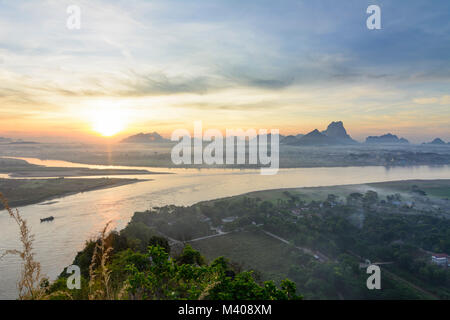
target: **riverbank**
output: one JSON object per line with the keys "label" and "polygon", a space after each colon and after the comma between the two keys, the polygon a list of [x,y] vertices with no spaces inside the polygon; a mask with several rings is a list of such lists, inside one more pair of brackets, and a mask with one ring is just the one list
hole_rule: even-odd
{"label": "riverbank", "polygon": [[[129,179],[107,178],[71,179],[56,178],[52,179],[0,179],[0,192],[9,200],[9,204],[13,207],[19,207],[51,200],[83,192],[116,187],[148,180]],[[0,209],[4,208],[0,203]]]}
{"label": "riverbank", "polygon": [[97,169],[81,167],[48,167],[39,165],[31,164],[24,160],[11,158],[0,158],[0,173],[9,174],[10,177],[19,178],[30,178],[59,177],[73,177],[96,176],[129,175],[139,175],[162,174],[169,174],[164,172],[153,172],[148,170],[138,169],[119,169],[115,168],[109,169]]}
{"label": "riverbank", "polygon": [[415,179],[413,180],[407,180],[380,182],[374,183],[340,185],[332,186],[297,188],[287,188],[257,191],[237,196],[242,197],[258,198],[264,201],[275,201],[278,199],[288,199],[285,193],[301,196],[303,200],[312,201],[323,201],[330,194],[343,197],[351,193],[357,192],[364,193],[370,190],[374,190],[383,196],[394,193],[399,193],[409,198],[413,196],[410,192],[415,185],[429,197],[433,197],[437,201],[446,199],[450,199],[450,179],[439,179],[427,180]]}

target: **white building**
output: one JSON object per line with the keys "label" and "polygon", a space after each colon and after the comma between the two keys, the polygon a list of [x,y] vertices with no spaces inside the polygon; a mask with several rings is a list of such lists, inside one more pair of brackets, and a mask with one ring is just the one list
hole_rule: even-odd
{"label": "white building", "polygon": [[449,267],[450,265],[450,260],[448,255],[446,254],[433,254],[431,258],[431,262],[440,266],[447,267]]}

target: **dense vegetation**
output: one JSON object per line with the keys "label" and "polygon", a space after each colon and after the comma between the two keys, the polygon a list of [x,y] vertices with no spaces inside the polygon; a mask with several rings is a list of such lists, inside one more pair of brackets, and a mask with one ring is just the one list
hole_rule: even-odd
{"label": "dense vegetation", "polygon": [[[263,200],[254,195],[237,197],[201,203],[188,207],[169,206],[135,214],[129,229],[139,230],[144,228],[179,241],[190,241],[192,246],[208,253],[208,258],[212,259],[221,254],[232,255],[234,260],[241,264],[256,265],[263,278],[273,278],[273,274],[280,274],[280,280],[285,276],[293,280],[302,294],[308,299],[417,299],[450,298],[450,271],[430,263],[432,253],[450,253],[450,235],[449,200],[430,197],[416,184],[399,193],[380,195],[371,189],[365,192],[348,192],[345,197],[329,194],[324,200],[305,201],[309,197],[297,192],[284,191],[282,195],[268,200]],[[263,236],[274,242],[280,242],[280,238],[288,243],[282,257],[285,266],[276,266],[270,261],[259,261],[258,255],[280,260],[280,252],[270,252],[261,247],[253,246],[254,254],[242,249],[244,240],[250,246],[254,238],[260,240]],[[359,266],[367,260],[374,262],[383,262],[383,289],[371,291],[366,288],[367,270]],[[439,192],[448,193],[448,187]]]}
{"label": "dense vegetation", "polygon": [[150,299],[164,300],[178,299],[239,300],[272,300],[301,299],[296,293],[296,287],[294,283],[288,280],[284,280],[278,289],[273,281],[261,282],[252,271],[241,271],[224,257],[220,257],[208,264],[203,256],[187,244],[180,253],[170,255],[171,249],[166,238],[152,235],[150,230],[139,224],[132,224],[120,233],[113,232],[96,241],[89,241],[84,250],[78,253],[73,263],[81,268],[81,290],[68,290],[66,284],[68,275],[63,271],[57,281],[46,289],[47,296],[53,299],[131,299],[135,300]]}
{"label": "dense vegetation", "polygon": [[[405,182],[398,186],[389,182],[389,193],[378,185],[372,190],[362,191],[361,186],[335,187],[336,193],[329,193],[323,198],[324,188],[317,188],[264,192],[200,203],[187,207],[167,206],[137,213],[123,231],[107,233],[106,226],[99,239],[88,241],[73,263],[81,268],[81,290],[69,290],[66,285],[68,276],[64,271],[53,284],[39,278],[39,264],[33,260],[32,241],[26,224],[17,211],[11,210],[1,193],[0,200],[20,228],[23,251],[5,252],[20,255],[24,261],[21,298],[44,299],[300,299],[299,292],[307,299],[450,299],[450,269],[430,263],[432,253],[448,253],[450,249],[450,204],[448,198],[450,189],[446,181],[411,184]],[[368,290],[366,267],[374,263],[382,266],[382,290]]]}

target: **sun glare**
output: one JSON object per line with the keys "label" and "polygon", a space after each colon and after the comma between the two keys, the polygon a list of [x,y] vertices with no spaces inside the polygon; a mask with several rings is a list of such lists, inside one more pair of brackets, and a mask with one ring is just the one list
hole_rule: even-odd
{"label": "sun glare", "polygon": [[93,130],[105,137],[110,137],[115,135],[125,129],[126,123],[126,116],[123,111],[119,109],[111,108],[101,108],[92,113],[91,119],[92,125]]}

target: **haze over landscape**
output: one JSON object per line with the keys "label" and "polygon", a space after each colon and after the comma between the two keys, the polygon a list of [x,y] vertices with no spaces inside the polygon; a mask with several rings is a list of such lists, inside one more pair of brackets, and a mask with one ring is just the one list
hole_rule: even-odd
{"label": "haze over landscape", "polygon": [[[379,0],[375,6],[368,0],[291,0],[279,2],[264,0],[143,0],[0,1],[0,299],[66,300],[300,300],[450,300],[450,1]],[[169,314],[175,310],[169,305],[154,304]],[[380,21],[379,27],[370,28],[370,18]],[[372,288],[369,282],[369,269],[374,271]]]}

